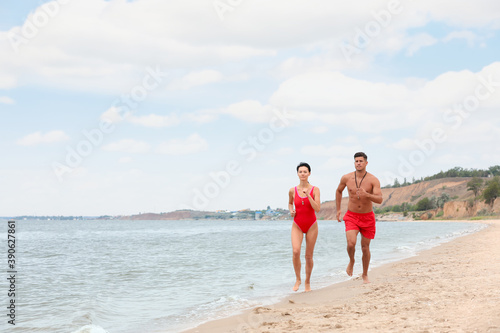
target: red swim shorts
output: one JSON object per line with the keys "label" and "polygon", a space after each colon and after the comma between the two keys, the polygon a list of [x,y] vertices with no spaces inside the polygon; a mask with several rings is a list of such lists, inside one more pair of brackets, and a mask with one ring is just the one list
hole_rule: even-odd
{"label": "red swim shorts", "polygon": [[376,222],[375,215],[373,211],[368,213],[355,213],[348,210],[342,219],[345,221],[345,231],[352,230],[359,230],[365,238],[374,239],[376,230],[375,223]]}

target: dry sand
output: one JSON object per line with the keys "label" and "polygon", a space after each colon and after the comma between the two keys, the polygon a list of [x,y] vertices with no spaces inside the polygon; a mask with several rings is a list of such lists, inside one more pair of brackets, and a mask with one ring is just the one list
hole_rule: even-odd
{"label": "dry sand", "polygon": [[351,280],[307,293],[298,293],[286,298],[283,302],[270,306],[258,307],[239,315],[207,323],[186,332],[220,333],[225,332],[487,332],[500,332],[500,220],[481,221],[490,226],[477,233],[459,238],[426,251],[421,252],[418,256],[375,268],[368,273],[372,283],[364,285],[359,277]]}

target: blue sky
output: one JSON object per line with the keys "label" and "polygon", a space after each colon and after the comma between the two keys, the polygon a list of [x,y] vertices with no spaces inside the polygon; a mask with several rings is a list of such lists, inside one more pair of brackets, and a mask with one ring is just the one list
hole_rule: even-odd
{"label": "blue sky", "polygon": [[298,183],[295,166],[303,160],[312,165],[311,183],[321,189],[321,201],[332,200],[341,175],[353,171],[353,153],[363,150],[369,157],[368,171],[376,175],[384,186],[398,180],[424,177],[457,166],[468,168],[486,168],[500,163],[500,36],[500,2],[483,0],[457,6],[455,1],[361,1],[353,4],[337,1],[191,0],[175,1],[141,0],[132,1],[62,0],[54,1],[4,1],[0,5],[0,115],[4,129],[0,132],[1,173],[0,215],[113,215],[171,211],[179,209],[228,210],[287,207],[287,190]]}

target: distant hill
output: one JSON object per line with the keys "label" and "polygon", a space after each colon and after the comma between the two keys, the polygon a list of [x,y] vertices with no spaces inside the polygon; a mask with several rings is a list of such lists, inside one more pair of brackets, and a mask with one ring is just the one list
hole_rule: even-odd
{"label": "distant hill", "polygon": [[[381,208],[409,203],[414,206],[420,200],[424,198],[438,197],[445,193],[449,195],[451,201],[446,203],[443,209],[443,217],[448,218],[458,218],[475,216],[476,213],[482,209],[488,210],[490,207],[481,202],[476,202],[472,205],[468,202],[475,197],[472,192],[467,190],[467,182],[472,179],[469,177],[454,177],[452,178],[443,178],[425,181],[403,187],[391,188],[383,188],[382,191],[384,202],[380,205],[374,204],[374,208],[377,207]],[[316,215],[320,218],[327,220],[331,220],[336,218],[336,205],[335,201],[328,201],[321,204],[321,211]],[[495,202],[492,209],[496,214],[500,214],[500,197]],[[348,201],[346,196],[342,201],[341,211],[345,213]],[[437,209],[430,212],[434,217],[438,212]],[[456,209],[452,209],[449,207],[455,207]],[[464,207],[470,207],[465,210]]]}
{"label": "distant hill", "polygon": [[388,206],[400,205],[405,202],[416,204],[421,199],[425,197],[430,197],[434,196],[439,197],[442,193],[446,193],[454,200],[466,200],[473,197],[473,193],[471,191],[467,191],[467,182],[472,179],[468,177],[455,177],[453,178],[444,178],[421,182],[419,183],[403,187],[395,188],[386,188],[382,189],[384,201],[380,206],[382,208]]}
{"label": "distant hill", "polygon": [[178,210],[178,211],[156,214],[158,213],[147,213],[128,216],[123,216],[119,219],[130,220],[176,220],[191,219],[195,219],[206,218],[204,217],[212,212],[205,211],[183,210]]}
{"label": "distant hill", "polygon": [[219,220],[251,220],[255,219],[257,214],[258,219],[286,219],[289,215],[288,210],[279,209],[273,210],[269,209],[266,211],[255,211],[247,209],[245,209],[238,211],[207,211],[185,210],[180,210],[164,213],[145,213],[128,216],[120,216],[119,219],[126,220],[198,220],[202,219]]}

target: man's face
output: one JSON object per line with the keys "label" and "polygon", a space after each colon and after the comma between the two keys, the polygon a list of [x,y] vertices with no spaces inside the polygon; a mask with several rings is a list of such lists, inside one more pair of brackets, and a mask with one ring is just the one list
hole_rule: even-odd
{"label": "man's face", "polygon": [[356,157],[355,160],[354,165],[355,163],[355,169],[358,170],[363,170],[366,166],[368,162],[362,157]]}

